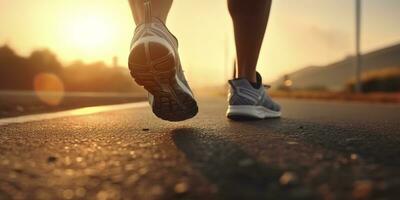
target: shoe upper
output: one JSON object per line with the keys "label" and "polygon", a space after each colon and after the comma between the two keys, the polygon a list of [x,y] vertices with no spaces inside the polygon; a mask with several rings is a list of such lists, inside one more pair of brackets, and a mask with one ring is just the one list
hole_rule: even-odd
{"label": "shoe upper", "polygon": [[131,50],[137,45],[145,41],[148,42],[154,40],[154,42],[161,43],[165,45],[173,52],[175,58],[176,68],[176,75],[180,82],[184,84],[189,91],[191,96],[193,96],[193,93],[185,77],[183,69],[180,60],[178,50],[178,41],[176,37],[172,34],[161,20],[157,18],[152,17],[150,22],[148,22],[138,25],[135,30],[134,36],[131,43]]}
{"label": "shoe upper", "polygon": [[259,73],[257,71],[257,84],[260,88],[254,88],[252,85],[247,79],[241,78],[230,80],[229,81],[230,86],[228,98],[229,104],[231,106],[239,106],[243,105],[258,106],[263,106],[269,109],[274,111],[279,112],[281,109],[280,105],[273,101],[269,95],[267,94],[266,90],[261,83],[262,83],[262,79]]}
{"label": "shoe upper", "polygon": [[159,38],[164,40],[169,43],[174,50],[177,50],[178,46],[178,42],[176,38],[168,29],[162,21],[157,18],[153,17],[151,21],[146,23],[140,24],[136,27],[133,39],[132,38],[131,48],[134,47],[136,42],[140,39],[145,38],[143,37],[154,36],[159,37]]}

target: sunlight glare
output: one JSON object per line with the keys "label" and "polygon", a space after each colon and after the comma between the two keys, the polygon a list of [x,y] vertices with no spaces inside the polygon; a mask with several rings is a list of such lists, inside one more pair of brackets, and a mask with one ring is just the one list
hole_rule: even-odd
{"label": "sunlight glare", "polygon": [[77,17],[71,21],[67,29],[69,33],[69,36],[74,45],[80,48],[87,49],[94,49],[105,45],[110,42],[113,34],[112,33],[113,28],[111,22],[100,15],[83,15]]}
{"label": "sunlight glare", "polygon": [[105,109],[101,107],[86,107],[88,108],[83,108],[74,110],[70,113],[73,115],[86,115],[90,114],[97,113],[104,111]]}

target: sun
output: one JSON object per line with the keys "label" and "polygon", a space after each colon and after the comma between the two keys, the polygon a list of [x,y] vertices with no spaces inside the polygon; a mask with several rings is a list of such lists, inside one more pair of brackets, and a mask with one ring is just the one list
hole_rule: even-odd
{"label": "sun", "polygon": [[70,42],[72,42],[74,46],[85,49],[94,49],[105,46],[110,43],[110,42],[113,37],[113,30],[115,30],[112,23],[110,19],[108,19],[101,15],[91,14],[84,14],[70,19],[66,29],[68,33],[67,36]]}

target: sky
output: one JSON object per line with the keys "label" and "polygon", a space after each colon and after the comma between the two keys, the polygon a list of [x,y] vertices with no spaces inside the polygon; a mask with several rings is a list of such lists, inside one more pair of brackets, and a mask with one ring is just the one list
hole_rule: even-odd
{"label": "sky", "polygon": [[[47,48],[56,53],[61,61],[66,64],[79,60],[87,62],[104,61],[110,65],[114,56],[118,56],[120,65],[126,66],[130,42],[135,27],[127,0],[70,0],[66,1],[56,0],[0,0],[0,45],[6,43],[16,50],[18,54],[26,56],[35,49]],[[270,82],[285,74],[310,65],[324,65],[341,59],[354,52],[354,0],[274,0],[272,7],[271,14],[258,65],[258,70],[263,75],[265,82]],[[224,83],[231,75],[233,60],[235,56],[232,27],[225,0],[175,0],[169,16],[167,24],[170,30],[178,37],[180,45],[179,49],[186,74],[191,82],[196,85],[207,86]],[[400,0],[363,0],[362,51],[366,52],[400,42],[400,27],[397,22],[400,17]]]}

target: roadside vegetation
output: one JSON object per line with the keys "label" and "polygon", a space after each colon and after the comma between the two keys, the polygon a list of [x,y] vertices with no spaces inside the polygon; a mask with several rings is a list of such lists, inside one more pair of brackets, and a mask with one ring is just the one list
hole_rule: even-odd
{"label": "roadside vegetation", "polygon": [[135,84],[131,78],[127,68],[116,66],[109,66],[102,62],[90,63],[85,63],[78,61],[68,65],[64,65],[59,61],[54,53],[46,49],[33,51],[29,56],[25,57],[17,55],[14,50],[7,46],[2,46],[0,49],[0,118],[17,116],[21,115],[45,112],[50,112],[80,107],[133,102],[140,101],[145,99],[145,93]]}
{"label": "roadside vegetation", "polygon": [[[127,68],[116,66],[109,66],[102,62],[90,63],[89,64],[78,61],[68,65],[64,65],[59,61],[54,53],[46,49],[33,51],[28,57],[23,57],[18,55],[8,46],[5,45],[0,48],[0,90],[12,90],[27,91],[36,90],[35,85],[39,77],[39,82],[46,86],[47,91],[52,89],[51,85],[62,85],[63,92],[135,92],[140,90],[138,86],[133,82]],[[50,77],[47,75],[51,75],[52,79],[47,81],[50,82],[46,85],[46,80],[41,77]],[[40,76],[44,74],[48,76]],[[57,84],[54,83],[56,79]]]}
{"label": "roadside vegetation", "polygon": [[[380,70],[376,70],[364,73],[362,77],[362,88],[363,92],[369,93],[374,92],[389,92],[391,93],[400,92],[400,67],[390,67],[392,68],[388,68]],[[347,91],[352,91],[354,90],[355,80],[352,80],[347,83],[346,88]]]}
{"label": "roadside vegetation", "polygon": [[334,100],[353,101],[381,102],[396,103],[400,103],[400,67],[389,67],[384,69],[369,71],[362,75],[362,93],[358,94],[354,93],[355,83],[354,79],[351,80],[344,86],[342,91],[331,91],[327,88],[322,86],[317,86],[301,89],[293,89],[283,84],[277,87],[277,89],[271,91],[271,95],[275,97],[289,98],[306,99]]}

